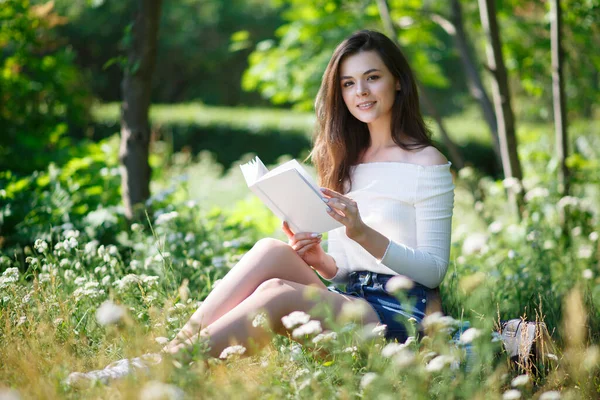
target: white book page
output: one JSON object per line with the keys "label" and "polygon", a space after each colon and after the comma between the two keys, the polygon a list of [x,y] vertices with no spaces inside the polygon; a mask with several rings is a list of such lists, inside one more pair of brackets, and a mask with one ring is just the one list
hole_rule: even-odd
{"label": "white book page", "polygon": [[320,189],[316,183],[314,179],[306,170],[295,158],[273,169],[261,177],[260,179],[266,179],[270,177],[288,170],[294,169],[297,170],[304,179],[308,185],[309,185],[314,189],[315,193],[319,195],[321,194]]}
{"label": "white book page", "polygon": [[294,233],[305,232],[314,232],[323,233],[343,225],[331,217],[326,210],[326,206],[321,197],[310,184],[307,184],[306,179],[296,168],[291,168],[269,177],[267,180],[264,175],[255,185],[259,187],[262,191],[277,207],[279,212],[273,211],[276,215],[280,213],[284,215],[291,228]]}
{"label": "white book page", "polygon": [[257,156],[249,162],[239,165],[248,186],[250,186],[260,179],[263,176],[269,172],[258,156]]}

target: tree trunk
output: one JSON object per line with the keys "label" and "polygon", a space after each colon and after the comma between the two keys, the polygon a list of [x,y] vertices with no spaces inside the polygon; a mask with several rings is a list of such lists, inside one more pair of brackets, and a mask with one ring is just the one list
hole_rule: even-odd
{"label": "tree trunk", "polygon": [[[496,16],[495,0],[479,0],[479,6],[481,22],[487,37],[486,51],[487,55],[488,67],[492,74],[492,89],[502,158],[502,162],[505,178],[517,178],[520,184],[522,177],[522,172],[517,150],[517,140],[516,136],[507,75],[502,54],[502,48]],[[521,217],[522,191],[508,190],[510,200],[519,218]]]}
{"label": "tree trunk", "polygon": [[493,106],[486,92],[473,55],[466,32],[465,32],[461,5],[459,0],[451,0],[451,19],[455,28],[455,35],[453,35],[454,43],[457,48],[466,73],[470,93],[476,100],[480,106],[483,115],[490,129],[493,148],[497,158],[498,167],[501,167],[501,154],[498,135],[496,119]]}
{"label": "tree trunk", "polygon": [[148,113],[151,97],[151,85],[157,49],[157,42],[161,5],[162,0],[138,0],[136,12],[132,30],[132,41],[121,87],[122,91],[121,122],[121,140],[119,153],[123,202],[125,207],[125,215],[129,220],[141,217],[144,203],[149,197],[150,193],[149,188],[151,171],[148,159],[149,154],[150,128],[148,117]]}
{"label": "tree trunk", "polygon": [[555,129],[555,137],[556,155],[559,163],[558,174],[558,187],[560,194],[567,195],[569,191],[569,184],[568,180],[569,172],[566,162],[566,158],[568,154],[566,106],[564,92],[563,67],[563,50],[561,44],[562,16],[560,0],[550,0],[551,16],[551,43],[552,65],[553,97]]}
{"label": "tree trunk", "polygon": [[[434,105],[429,98],[424,88],[415,76],[416,83],[424,105],[428,112],[434,119],[438,125],[443,142],[449,153],[449,157],[456,168],[460,170],[464,167],[464,160],[458,147],[450,138],[446,130],[441,117]],[[382,22],[389,36],[396,44],[400,49],[401,47],[397,39],[397,34],[390,15],[387,0],[377,0],[377,2]]]}

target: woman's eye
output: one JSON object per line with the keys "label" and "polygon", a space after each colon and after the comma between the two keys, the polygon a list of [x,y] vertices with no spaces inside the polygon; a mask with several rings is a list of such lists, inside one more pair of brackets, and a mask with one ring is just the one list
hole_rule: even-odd
{"label": "woman's eye", "polygon": [[352,85],[352,82],[348,81],[347,81],[343,83],[343,87],[348,87]]}
{"label": "woman's eye", "polygon": [[372,75],[371,77],[370,75],[368,79],[371,80],[375,80],[379,79],[379,76],[375,75]]}

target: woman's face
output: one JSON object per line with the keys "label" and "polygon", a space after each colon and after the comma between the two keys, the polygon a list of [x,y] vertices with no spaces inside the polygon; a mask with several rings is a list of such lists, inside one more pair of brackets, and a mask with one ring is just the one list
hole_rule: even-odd
{"label": "woman's face", "polygon": [[377,121],[391,120],[392,109],[397,91],[400,90],[400,83],[391,73],[376,51],[363,51],[346,57],[340,66],[340,82],[343,99],[348,109],[353,116],[364,123],[371,124]]}

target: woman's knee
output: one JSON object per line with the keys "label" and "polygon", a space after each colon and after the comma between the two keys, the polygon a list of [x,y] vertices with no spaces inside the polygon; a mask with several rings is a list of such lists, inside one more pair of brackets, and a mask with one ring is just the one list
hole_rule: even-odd
{"label": "woman's knee", "polygon": [[275,258],[278,262],[285,261],[285,259],[299,257],[292,247],[287,244],[287,243],[277,239],[271,238],[263,238],[256,242],[252,250],[253,252],[260,253],[261,257]]}
{"label": "woman's knee", "polygon": [[258,286],[254,292],[255,295],[264,296],[269,296],[273,297],[279,294],[290,290],[291,287],[288,285],[286,280],[278,278],[271,278],[258,285]]}
{"label": "woman's knee", "polygon": [[273,238],[267,237],[269,238],[263,238],[257,241],[253,247],[258,250],[268,251],[274,249],[291,249],[291,247],[286,243],[280,240]]}

